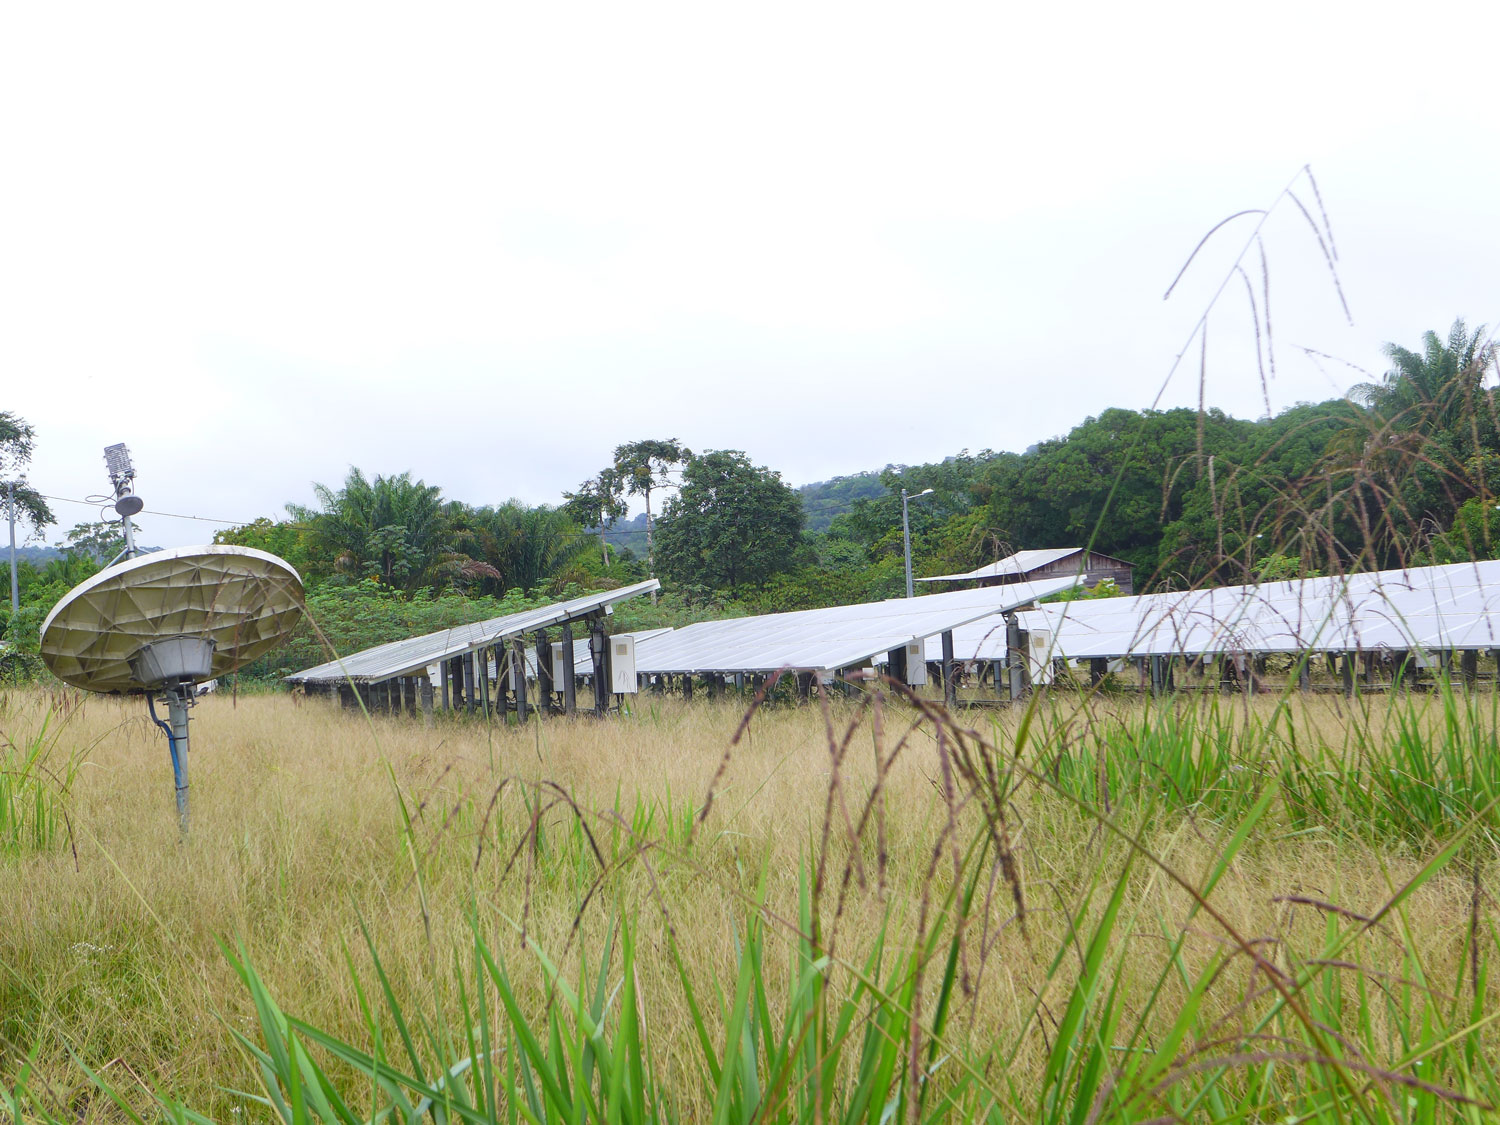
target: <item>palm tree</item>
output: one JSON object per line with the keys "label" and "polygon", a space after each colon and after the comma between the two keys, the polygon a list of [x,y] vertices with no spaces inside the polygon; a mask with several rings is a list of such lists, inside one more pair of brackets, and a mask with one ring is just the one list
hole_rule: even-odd
{"label": "palm tree", "polygon": [[531,590],[543,584],[589,549],[590,540],[565,510],[543,506],[531,508],[516,499],[500,506],[472,508],[462,505],[450,505],[450,516],[454,529],[454,545],[460,553],[451,554],[447,564],[454,573],[478,584],[479,592],[502,594],[511,589]]}
{"label": "palm tree", "polygon": [[313,486],[322,510],[287,505],[293,517],[309,524],[316,551],[337,571],[362,577],[375,577],[387,584],[412,591],[431,581],[447,547],[448,524],[440,488],[412,480],[409,472],[368,480],[359,468],[351,468],[342,488],[336,491],[318,483]]}
{"label": "palm tree", "polygon": [[1482,382],[1496,359],[1496,345],[1482,326],[1468,334],[1462,317],[1455,321],[1445,343],[1431,329],[1423,335],[1424,349],[1420,354],[1390,342],[1382,349],[1393,364],[1380,383],[1360,384],[1350,391],[1349,397],[1399,429],[1431,432],[1450,429],[1471,417],[1483,394]]}
{"label": "palm tree", "polygon": [[1496,347],[1483,326],[1470,334],[1462,318],[1455,320],[1445,342],[1434,331],[1425,332],[1420,353],[1389,342],[1383,348],[1392,365],[1379,382],[1354,386],[1348,397],[1366,411],[1340,444],[1355,481],[1348,496],[1352,511],[1357,509],[1367,544],[1379,566],[1399,562],[1434,529],[1446,528],[1463,502],[1489,490],[1484,480],[1476,478],[1471,468],[1484,462],[1476,455],[1494,443],[1496,426],[1490,394],[1483,383],[1496,358]]}

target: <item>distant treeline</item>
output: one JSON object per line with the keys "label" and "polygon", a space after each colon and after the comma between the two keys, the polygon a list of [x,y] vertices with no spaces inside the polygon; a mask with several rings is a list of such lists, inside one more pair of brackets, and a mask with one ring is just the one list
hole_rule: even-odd
{"label": "distant treeline", "polygon": [[[658,604],[629,614],[635,628],[718,614],[777,611],[898,596],[904,591],[900,492],[908,490],[914,569],[919,576],[967,570],[1020,549],[1087,546],[1134,563],[1137,591],[1489,557],[1500,552],[1492,533],[1500,472],[1500,410],[1488,378],[1496,353],[1482,329],[1470,333],[1460,320],[1445,339],[1428,332],[1420,352],[1388,345],[1391,368],[1380,381],[1355,388],[1347,398],[1301,405],[1257,422],[1232,418],[1217,410],[1106,411],[1021,453],[959,452],[940,462],[854,474],[792,490],[776,472],[733,450],[690,451],[672,439],[622,444],[613,462],[556,506],[509,502],[476,506],[453,500],[408,472],[369,476],[355,468],[339,487],[315,485],[317,504],[221,533],[216,541],[266,549],[291,561],[322,600],[344,598],[358,621],[337,630],[350,643],[401,636],[429,622],[456,620],[496,607],[639,580],[653,570],[665,586]],[[56,559],[21,562],[24,612],[10,632],[24,644],[52,602],[118,548],[110,525],[79,525]],[[627,495],[655,495],[655,517],[623,520]],[[389,608],[402,603],[427,607],[402,616]]]}

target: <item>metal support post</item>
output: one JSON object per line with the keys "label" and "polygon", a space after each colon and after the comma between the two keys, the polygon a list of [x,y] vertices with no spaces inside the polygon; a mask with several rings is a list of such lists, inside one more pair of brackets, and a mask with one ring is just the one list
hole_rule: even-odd
{"label": "metal support post", "polygon": [[564,622],[561,638],[562,658],[562,677],[565,715],[572,716],[576,714],[576,688],[574,639],[570,623]]}
{"label": "metal support post", "polygon": [[945,630],[941,635],[942,676],[945,707],[951,710],[956,707],[957,699],[957,667],[955,659],[954,638],[952,630]]}
{"label": "metal support post", "polygon": [[1108,668],[1108,660],[1104,658],[1091,658],[1089,662],[1090,682],[1090,687],[1098,687],[1106,677]]}
{"label": "metal support post", "polygon": [[419,675],[418,684],[420,703],[425,728],[431,729],[433,725],[434,695],[433,686],[430,678],[425,671]]}
{"label": "metal support post", "polygon": [[[489,673],[489,651],[483,647],[473,652],[477,708],[482,717],[489,719],[492,703],[490,694]],[[500,666],[497,666],[497,681],[499,677]]]}
{"label": "metal support post", "polygon": [[903,684],[908,683],[906,655],[906,647],[902,646],[888,651],[887,673],[891,679]]}
{"label": "metal support post", "polygon": [[164,688],[164,695],[168,710],[168,720],[164,723],[157,717],[152,696],[148,695],[148,705],[152,718],[167,736],[175,786],[175,800],[181,834],[186,838],[189,828],[189,786],[188,763],[189,739],[189,712],[195,687],[191,683]]}
{"label": "metal support post", "polygon": [[513,641],[510,663],[517,715],[520,722],[524,724],[528,717],[528,709],[524,639],[517,636]]}
{"label": "metal support post", "polygon": [[542,713],[547,714],[553,711],[552,695],[555,690],[550,639],[545,629],[538,629],[535,638],[535,656],[538,675],[537,680],[538,699],[537,706]]}
{"label": "metal support post", "polygon": [[595,714],[601,717],[607,713],[609,697],[609,688],[607,663],[608,655],[608,640],[602,613],[596,613],[590,619],[590,650],[592,658],[595,702]]}
{"label": "metal support post", "polygon": [[1024,647],[1024,635],[1014,614],[1006,614],[1007,653],[1006,660],[1009,685],[1009,694],[1012,701],[1020,700],[1025,690]]}

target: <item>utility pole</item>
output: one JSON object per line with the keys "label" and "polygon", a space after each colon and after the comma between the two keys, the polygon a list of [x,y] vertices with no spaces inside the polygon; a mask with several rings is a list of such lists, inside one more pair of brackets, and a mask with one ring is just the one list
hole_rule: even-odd
{"label": "utility pole", "polygon": [[9,525],[9,555],[11,612],[13,616],[19,611],[18,567],[17,560],[15,523],[16,519],[15,498],[15,482],[7,482],[7,490]]}
{"label": "utility pole", "polygon": [[[901,492],[905,565],[906,598],[914,598],[914,589],[912,569],[911,541],[910,536],[908,510],[908,492],[904,487]],[[934,490],[929,488],[915,495],[919,497],[931,494]]]}

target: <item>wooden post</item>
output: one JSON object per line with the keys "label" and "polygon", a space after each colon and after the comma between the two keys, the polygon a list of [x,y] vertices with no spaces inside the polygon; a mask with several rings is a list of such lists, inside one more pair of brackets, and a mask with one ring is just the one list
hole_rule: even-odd
{"label": "wooden post", "polygon": [[1355,653],[1345,653],[1342,662],[1342,676],[1344,692],[1347,697],[1353,697],[1355,689],[1355,671],[1354,667]]}
{"label": "wooden post", "polygon": [[339,700],[342,707],[346,709],[357,709],[357,699],[355,691],[348,683],[340,683],[337,688]]}
{"label": "wooden post", "polygon": [[449,662],[442,659],[439,663],[440,695],[440,701],[441,709],[446,712],[450,710]]}
{"label": "wooden post", "polygon": [[682,681],[683,697],[685,701],[691,701],[693,690],[693,676],[689,674],[681,677]]}
{"label": "wooden post", "polygon": [[424,671],[418,682],[418,688],[421,708],[425,728],[432,729],[434,721],[433,715],[434,693],[430,677]]}
{"label": "wooden post", "polygon": [[707,680],[707,694],[710,701],[718,701],[720,694],[720,689],[721,677],[717,674],[711,674]]}
{"label": "wooden post", "polygon": [[811,688],[812,673],[796,673],[796,692],[799,702],[805,702],[810,698]]}
{"label": "wooden post", "polygon": [[1310,677],[1311,653],[1305,653],[1300,656],[1298,666],[1298,689],[1302,692],[1308,692],[1311,688]]}
{"label": "wooden post", "polygon": [[1104,658],[1091,658],[1089,662],[1090,674],[1090,687],[1097,687],[1102,683],[1108,672],[1108,660]]}
{"label": "wooden post", "polygon": [[475,692],[476,683],[474,654],[472,651],[462,656],[463,682],[465,709],[471,712],[475,710],[476,705]]}
{"label": "wooden post", "polygon": [[517,637],[513,640],[510,665],[516,709],[519,721],[524,724],[528,717],[528,709],[524,641],[522,637]]}
{"label": "wooden post", "polygon": [[535,639],[535,651],[538,676],[538,694],[537,707],[544,714],[552,713],[553,707],[554,677],[552,663],[552,653],[549,636],[545,629],[538,629]]}
{"label": "wooden post", "polygon": [[957,706],[957,671],[954,647],[954,638],[952,630],[945,630],[941,635],[942,676],[945,707],[951,710]]}
{"label": "wooden post", "polygon": [[572,716],[576,714],[576,688],[574,639],[570,623],[564,622],[561,638],[563,670],[562,676],[565,715]]}
{"label": "wooden post", "polygon": [[1472,689],[1477,681],[1478,663],[1478,651],[1471,649],[1461,652],[1461,672],[1464,684],[1467,688]]}

